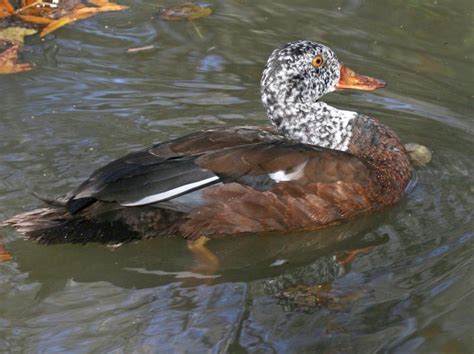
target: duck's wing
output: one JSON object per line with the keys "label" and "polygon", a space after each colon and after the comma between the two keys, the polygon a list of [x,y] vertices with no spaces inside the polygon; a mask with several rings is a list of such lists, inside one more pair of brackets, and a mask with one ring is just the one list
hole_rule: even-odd
{"label": "duck's wing", "polygon": [[281,140],[281,137],[274,133],[271,127],[234,127],[232,128],[219,128],[196,132],[173,140],[153,145],[149,148],[129,154],[112,162],[97,170],[84,182],[70,194],[66,205],[69,212],[73,215],[99,200],[117,202],[125,206],[136,206],[165,201],[215,183],[221,182],[218,176],[211,171],[195,163],[196,159],[207,153],[232,147]]}
{"label": "duck's wing", "polygon": [[233,136],[231,142],[225,142],[221,135],[210,138],[215,132],[208,133],[204,132],[191,136],[196,144],[190,144],[188,138],[183,138],[162,144],[128,155],[109,164],[98,170],[76,190],[67,204],[69,212],[74,214],[98,200],[118,203],[124,206],[138,206],[152,204],[189,213],[189,207],[201,206],[205,201],[201,191],[214,184],[236,183],[260,191],[268,190],[280,183],[306,185],[313,183],[347,183],[367,185],[373,177],[369,168],[357,158],[346,153],[285,141],[275,136],[261,136],[261,130],[256,130],[252,133],[247,131],[248,137],[239,139]]}

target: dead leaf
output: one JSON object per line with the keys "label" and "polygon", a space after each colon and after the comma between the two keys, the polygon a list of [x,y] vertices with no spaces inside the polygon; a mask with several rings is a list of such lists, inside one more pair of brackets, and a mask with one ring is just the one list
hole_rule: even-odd
{"label": "dead leaf", "polygon": [[55,20],[50,23],[41,31],[40,36],[43,37],[52,32],[58,29],[63,26],[76,21],[78,20],[85,19],[89,17],[93,16],[99,11],[89,11],[91,12],[80,13],[82,14],[73,13],[69,15],[64,16],[57,20]]}
{"label": "dead leaf", "polygon": [[0,40],[15,41],[15,42],[24,43],[24,37],[27,36],[37,33],[36,29],[21,27],[9,27],[4,29],[0,29]]}
{"label": "dead leaf", "polygon": [[[120,11],[127,9],[128,7],[104,0],[26,0],[22,0],[20,9],[14,11],[14,16],[25,22],[45,26],[45,28],[41,31],[40,36],[43,37],[53,31],[58,29],[67,24],[74,22],[78,20],[85,19],[101,12]],[[89,3],[95,6],[86,6],[82,3]],[[0,4],[4,2],[9,0],[0,0]]]}
{"label": "dead leaf", "polygon": [[97,6],[101,7],[111,5],[115,5],[115,4],[110,2],[106,0],[88,0],[88,2]]}
{"label": "dead leaf", "polygon": [[40,17],[50,19],[49,23],[55,20],[57,20],[64,16],[69,15],[86,6],[82,4],[81,0],[61,0],[56,3],[50,3],[43,0],[32,1],[28,0],[24,0],[22,3],[23,7],[15,11],[17,15],[30,16]]}
{"label": "dead leaf", "polygon": [[42,25],[46,25],[56,20],[50,18],[38,16],[29,15],[25,15],[17,14],[16,16],[25,22],[30,23]]}
{"label": "dead leaf", "polygon": [[50,33],[67,24],[74,22],[78,20],[85,19],[94,15],[100,12],[119,11],[129,8],[126,6],[124,6],[113,3],[107,3],[109,4],[101,7],[86,7],[80,6],[80,8],[76,8],[73,13],[64,16],[50,23],[41,31],[40,36],[43,37]]}
{"label": "dead leaf", "polygon": [[46,17],[48,14],[52,9],[49,5],[50,4],[44,4],[44,6],[42,1],[22,1],[21,3],[21,7],[16,10],[15,12],[16,14],[32,16]]}
{"label": "dead leaf", "polygon": [[[128,9],[128,6],[121,5],[109,2],[107,5],[102,6],[93,8],[98,10],[98,12],[103,12],[120,11]],[[89,7],[86,7],[78,11],[80,14],[81,10],[88,9],[92,9],[92,7],[88,8]]]}
{"label": "dead leaf", "polygon": [[0,53],[0,74],[5,74],[16,73],[31,70],[34,66],[28,63],[18,63],[18,51],[21,45],[18,43],[14,43],[12,46]]}
{"label": "dead leaf", "polygon": [[2,18],[10,16],[15,12],[13,7],[10,3],[9,0],[0,0],[0,18]]}
{"label": "dead leaf", "polygon": [[29,15],[36,16],[47,17],[51,18],[56,19],[69,13],[74,10],[77,6],[81,6],[81,0],[60,0],[54,2],[50,0],[22,0],[21,4],[21,8],[16,11],[17,14]]}
{"label": "dead leaf", "polygon": [[184,4],[168,8],[160,9],[159,16],[160,20],[172,21],[189,20],[193,20],[204,17],[209,17],[212,13],[212,9],[209,7],[203,5],[195,4],[189,2]]}
{"label": "dead leaf", "polygon": [[13,258],[10,253],[6,250],[2,244],[0,244],[0,263],[2,262],[6,262],[12,260]]}
{"label": "dead leaf", "polygon": [[155,48],[155,45],[147,45],[149,46],[138,47],[132,48],[130,48],[126,51],[129,53],[136,53],[138,52],[150,50]]}

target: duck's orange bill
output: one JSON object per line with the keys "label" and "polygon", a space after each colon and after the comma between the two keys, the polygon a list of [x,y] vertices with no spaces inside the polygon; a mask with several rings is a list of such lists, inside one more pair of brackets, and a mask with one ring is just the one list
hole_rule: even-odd
{"label": "duck's orange bill", "polygon": [[384,81],[373,78],[368,76],[360,75],[356,73],[351,69],[345,66],[346,65],[341,65],[340,72],[340,78],[338,83],[336,87],[338,90],[349,89],[371,91],[376,89],[385,87],[387,85]]}

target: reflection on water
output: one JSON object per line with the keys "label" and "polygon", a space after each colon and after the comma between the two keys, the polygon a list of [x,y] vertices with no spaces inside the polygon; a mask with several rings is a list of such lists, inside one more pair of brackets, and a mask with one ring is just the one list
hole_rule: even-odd
{"label": "reflection on water", "polygon": [[[429,146],[435,154],[431,165],[417,170],[417,185],[396,207],[319,232],[213,240],[208,246],[222,261],[216,274],[195,274],[196,262],[181,239],[148,240],[112,249],[102,245],[64,245],[45,247],[17,239],[12,232],[2,231],[0,240],[15,259],[0,266],[0,346],[5,352],[104,351],[180,352],[185,351],[366,353],[375,351],[472,353],[472,272],[474,181],[472,105],[474,38],[471,1],[364,2],[356,0],[334,1],[245,1],[213,0],[214,15],[195,23],[203,37],[199,36],[192,22],[171,23],[149,18],[159,10],[153,1],[128,2],[132,9],[122,13],[106,14],[61,29],[43,42],[28,38],[24,57],[38,66],[29,73],[0,77],[0,218],[41,205],[27,191],[57,196],[77,184],[98,166],[125,153],[157,141],[215,125],[257,124],[265,121],[258,88],[261,69],[272,48],[290,40],[305,38],[326,42],[354,69],[386,80],[389,88],[375,93],[338,93],[327,97],[327,103],[377,116],[397,131],[404,142],[412,141]],[[155,44],[152,51],[127,54],[127,48]],[[270,266],[277,260],[284,260],[280,266]]]}

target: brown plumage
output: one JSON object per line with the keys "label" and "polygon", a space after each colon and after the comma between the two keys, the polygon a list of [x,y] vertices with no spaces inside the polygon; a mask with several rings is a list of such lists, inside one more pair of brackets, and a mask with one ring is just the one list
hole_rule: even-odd
{"label": "brown plumage", "polygon": [[[355,216],[360,213],[374,211],[395,203],[400,199],[410,178],[410,165],[407,155],[396,134],[375,119],[352,112],[342,111],[311,100],[301,106],[301,100],[314,86],[304,74],[314,75],[306,61],[316,54],[326,59],[327,70],[334,70],[337,62],[337,75],[333,79],[333,71],[326,74],[333,82],[326,83],[320,92],[311,92],[307,97],[318,96],[341,87],[372,89],[383,86],[380,81],[352,73],[345,77],[347,71],[325,47],[311,42],[300,41],[291,43],[272,54],[262,80],[262,95],[265,107],[274,127],[223,127],[198,132],[130,154],[101,168],[75,190],[52,206],[12,217],[3,224],[14,226],[20,233],[44,243],[79,242],[99,241],[108,242],[178,234],[190,239],[200,236],[240,235],[249,233],[320,228]],[[299,65],[302,82],[295,96],[294,85],[277,86],[295,79],[282,75],[292,72],[281,63],[293,52],[297,60],[287,62],[293,65]],[[278,74],[272,66],[275,60],[279,60],[278,70],[288,70]],[[290,92],[284,93],[285,87],[292,87]],[[322,68],[318,67],[318,74],[323,76]]]}

